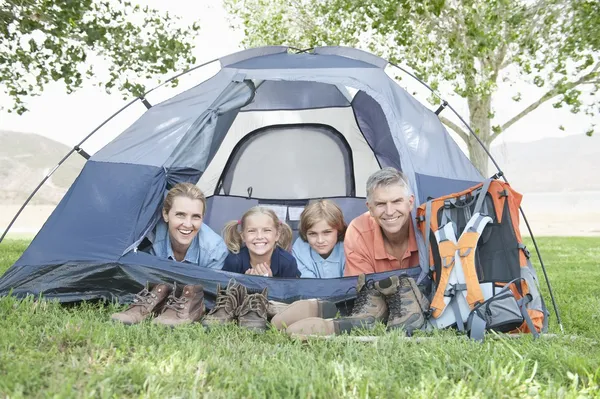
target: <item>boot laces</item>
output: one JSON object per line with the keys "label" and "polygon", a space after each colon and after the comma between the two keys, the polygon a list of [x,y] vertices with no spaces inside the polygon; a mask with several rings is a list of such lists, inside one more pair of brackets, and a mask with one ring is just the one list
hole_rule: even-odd
{"label": "boot laces", "polygon": [[232,293],[228,293],[224,290],[220,290],[222,291],[218,293],[214,306],[208,314],[213,314],[217,312],[217,311],[221,309],[225,309],[228,313],[232,313],[237,306],[237,302],[236,295],[232,295]]}
{"label": "boot laces", "polygon": [[371,295],[375,289],[373,280],[368,280],[363,287],[358,293],[353,306],[352,310],[352,314],[359,314],[363,313],[369,304],[369,300]]}
{"label": "boot laces", "polygon": [[257,314],[262,317],[266,315],[266,309],[268,305],[266,298],[260,294],[251,294],[246,297],[246,299],[242,305],[240,311],[240,315],[244,315],[254,311]]}
{"label": "boot laces", "polygon": [[131,305],[132,306],[144,306],[152,302],[152,298],[153,299],[157,297],[146,288],[145,287],[142,291],[136,294]]}
{"label": "boot laces", "polygon": [[388,306],[390,313],[390,318],[392,315],[400,317],[404,317],[405,313],[404,315],[406,309],[402,306],[401,296],[399,292],[396,293],[388,297]]}
{"label": "boot laces", "polygon": [[189,298],[181,296],[183,297],[178,298],[173,295],[171,295],[165,305],[165,308],[171,309],[177,311],[175,312],[179,313],[183,310],[188,299]]}

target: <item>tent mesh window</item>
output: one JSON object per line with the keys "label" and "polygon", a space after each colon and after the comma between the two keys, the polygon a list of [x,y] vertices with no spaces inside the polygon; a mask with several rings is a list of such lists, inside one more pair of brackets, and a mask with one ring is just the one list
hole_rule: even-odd
{"label": "tent mesh window", "polygon": [[343,196],[355,196],[355,187],[352,154],[349,144],[339,132],[329,126],[313,124],[271,126],[259,129],[247,135],[234,149],[227,162],[214,194],[244,196],[258,198],[270,198],[289,199]]}

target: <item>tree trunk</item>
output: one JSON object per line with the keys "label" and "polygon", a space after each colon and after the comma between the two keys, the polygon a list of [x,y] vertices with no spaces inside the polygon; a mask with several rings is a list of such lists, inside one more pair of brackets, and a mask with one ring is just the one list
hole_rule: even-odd
{"label": "tree trunk", "polygon": [[[470,126],[487,149],[491,143],[491,126],[490,122],[491,108],[491,97],[487,96],[483,97],[475,96],[468,99],[468,103],[470,112]],[[484,178],[488,178],[488,166],[489,158],[485,151],[476,138],[470,135],[468,142],[469,157],[474,166],[480,171]]]}

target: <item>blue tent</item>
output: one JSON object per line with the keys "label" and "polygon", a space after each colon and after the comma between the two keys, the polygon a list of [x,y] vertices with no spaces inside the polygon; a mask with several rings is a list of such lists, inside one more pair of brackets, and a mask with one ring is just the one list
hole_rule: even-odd
{"label": "blue tent", "polygon": [[[269,287],[269,298],[284,301],[315,297],[325,297],[340,302],[352,297],[356,278],[315,280],[254,277],[195,267],[157,258],[137,249],[158,222],[164,193],[177,182],[191,182],[198,185],[208,197],[205,223],[218,232],[226,221],[239,218],[244,211],[257,204],[270,206],[293,227],[297,227],[299,213],[311,198],[331,198],[340,205],[348,222],[365,211],[365,184],[368,176],[381,167],[392,166],[407,174],[418,204],[427,199],[462,190],[484,180],[448,134],[435,113],[418,102],[384,72],[387,61],[360,50],[338,47],[320,47],[308,52],[295,53],[279,46],[245,50],[220,59],[221,70],[210,79],[166,101],[151,107],[132,125],[88,160],[81,173],[26,251],[0,280],[0,296],[11,292],[18,297],[41,294],[64,302],[97,299],[115,299],[126,301],[147,282],[203,283],[209,300],[215,294],[217,283],[225,284],[232,276],[250,288]],[[425,260],[422,267],[405,271],[427,286],[428,272]],[[427,259],[423,239],[418,235],[420,259]]]}

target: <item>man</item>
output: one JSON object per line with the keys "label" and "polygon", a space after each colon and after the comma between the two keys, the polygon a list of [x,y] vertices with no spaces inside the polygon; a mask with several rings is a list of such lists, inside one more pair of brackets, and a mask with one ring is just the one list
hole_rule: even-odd
{"label": "man", "polygon": [[399,269],[403,269],[419,266],[418,250],[411,216],[411,212],[414,206],[414,198],[405,175],[394,168],[388,167],[380,170],[371,175],[367,182],[367,212],[353,220],[348,227],[344,242],[346,261],[344,276],[376,273]]}

